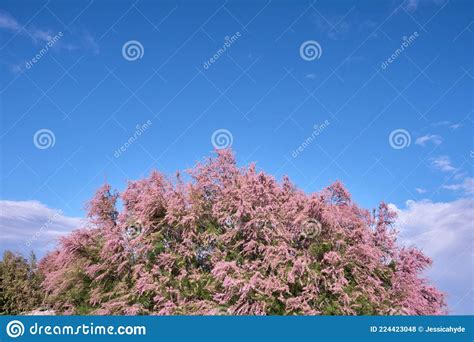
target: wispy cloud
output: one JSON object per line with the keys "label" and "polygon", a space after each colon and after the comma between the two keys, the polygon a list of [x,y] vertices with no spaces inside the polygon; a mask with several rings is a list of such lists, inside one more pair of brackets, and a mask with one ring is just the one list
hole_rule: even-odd
{"label": "wispy cloud", "polygon": [[365,20],[360,23],[359,26],[359,30],[365,34],[370,33],[370,36],[375,38],[379,36],[380,31],[378,30],[377,29],[379,25],[379,23],[369,19],[370,20]]}
{"label": "wispy cloud", "polygon": [[445,189],[455,191],[460,191],[467,195],[473,195],[474,193],[474,178],[470,177],[466,177],[463,181],[463,182],[455,184],[443,185],[442,188]]}
{"label": "wispy cloud", "polygon": [[316,25],[318,29],[326,33],[329,38],[336,40],[343,37],[345,35],[350,31],[351,26],[345,18],[349,17],[352,10],[349,10],[345,15],[329,17],[324,16],[321,14],[315,13],[313,16],[313,20]]}
{"label": "wispy cloud", "polygon": [[0,11],[0,27],[1,29],[5,29],[11,31],[17,32],[21,30],[21,26],[19,24],[16,19],[6,12],[2,11]]}
{"label": "wispy cloud", "polygon": [[100,47],[93,36],[89,32],[85,31],[79,32],[74,32],[77,37],[77,41],[73,43],[69,42],[61,45],[59,47],[68,51],[84,50],[88,50],[97,55],[100,51]]}
{"label": "wispy cloud", "polygon": [[33,249],[38,255],[42,255],[48,250],[54,247],[58,237],[67,234],[72,230],[81,226],[81,219],[76,217],[71,217],[64,215],[61,211],[50,208],[38,201],[12,201],[2,200],[0,203],[0,250],[11,249],[24,254]]}
{"label": "wispy cloud", "polygon": [[432,144],[438,145],[442,143],[442,137],[438,135],[427,134],[416,139],[415,144],[422,146],[426,146],[427,143],[434,143]]}
{"label": "wispy cloud", "polygon": [[461,123],[458,123],[450,125],[450,128],[453,130],[455,130],[463,126],[462,125]]}
{"label": "wispy cloud", "polygon": [[448,126],[453,130],[455,130],[463,126],[461,122],[455,123],[450,122],[452,121],[439,121],[431,124],[431,126],[435,127]]}
{"label": "wispy cloud", "polygon": [[409,0],[405,1],[404,7],[407,11],[412,12],[416,11],[419,5],[419,0]]}
{"label": "wispy cloud", "polygon": [[[40,43],[42,44],[47,43],[59,32],[50,28],[39,28],[29,25],[28,27],[23,25],[13,16],[10,13],[0,10],[0,28],[13,34],[17,34],[30,39],[35,43]],[[99,46],[94,37],[87,31],[71,28],[67,31],[72,34],[69,35],[69,42],[63,41],[54,45],[59,49],[64,49],[69,51],[80,50],[87,50],[91,51],[95,54],[99,53]]]}
{"label": "wispy cloud", "polygon": [[450,123],[452,122],[444,120],[446,121],[441,121],[433,122],[431,125],[434,127],[446,126],[452,124]]}
{"label": "wispy cloud", "polygon": [[423,194],[427,192],[427,190],[422,188],[415,188],[415,191],[420,194]]}
{"label": "wispy cloud", "polygon": [[448,2],[449,0],[407,0],[403,2],[402,7],[402,8],[408,12],[412,13],[418,10],[419,9],[421,4],[426,5],[430,5],[441,6]]}
{"label": "wispy cloud", "polygon": [[457,314],[473,314],[472,298],[462,298],[472,289],[472,281],[471,277],[473,268],[472,249],[474,242],[472,231],[472,222],[474,222],[474,199],[463,199],[452,202],[408,201],[404,209],[395,208],[399,216],[397,227],[400,231],[401,242],[406,245],[414,245],[420,248],[433,259],[433,265],[429,273],[430,278],[443,290],[448,294],[448,304],[450,310]]}
{"label": "wispy cloud", "polygon": [[454,172],[458,170],[451,164],[451,159],[447,156],[439,156],[441,157],[433,158],[430,164],[434,167],[439,170],[443,172]]}
{"label": "wispy cloud", "polygon": [[35,28],[31,27],[28,28],[20,24],[20,22],[10,14],[4,11],[0,11],[0,29],[4,29],[13,33],[20,34],[30,37],[34,42],[41,41],[46,42],[50,40],[52,35],[54,35],[52,30]]}

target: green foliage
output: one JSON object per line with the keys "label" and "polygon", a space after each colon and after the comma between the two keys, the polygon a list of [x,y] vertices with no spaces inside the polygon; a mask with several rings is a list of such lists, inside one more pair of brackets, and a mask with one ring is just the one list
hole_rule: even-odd
{"label": "green foliage", "polygon": [[43,298],[41,287],[41,276],[37,267],[35,254],[31,253],[29,260],[10,251],[5,251],[3,258],[0,262],[0,314],[7,315],[15,315],[23,312],[32,310],[41,305]]}
{"label": "green foliage", "polygon": [[311,244],[309,248],[309,252],[311,256],[315,257],[316,259],[321,260],[325,253],[331,251],[332,249],[332,244],[329,242],[316,242],[312,244]]}

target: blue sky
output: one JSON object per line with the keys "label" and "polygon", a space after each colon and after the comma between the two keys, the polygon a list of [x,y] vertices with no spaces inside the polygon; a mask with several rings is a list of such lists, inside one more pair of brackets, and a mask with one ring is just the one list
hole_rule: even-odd
{"label": "blue sky", "polygon": [[431,276],[447,294],[454,313],[473,312],[472,260],[473,180],[473,3],[468,1],[428,0],[361,2],[351,1],[167,2],[129,1],[20,2],[2,0],[0,7],[0,65],[1,223],[0,249],[35,250],[41,255],[54,244],[54,239],[75,227],[84,215],[83,206],[105,179],[121,191],[129,180],[146,176],[154,167],[167,174],[193,166],[196,161],[211,154],[215,145],[231,143],[241,165],[256,160],[258,167],[280,178],[286,174],[306,192],[317,191],[338,179],[344,182],[357,202],[370,209],[383,199],[400,212],[401,241],[421,246],[435,261]]}

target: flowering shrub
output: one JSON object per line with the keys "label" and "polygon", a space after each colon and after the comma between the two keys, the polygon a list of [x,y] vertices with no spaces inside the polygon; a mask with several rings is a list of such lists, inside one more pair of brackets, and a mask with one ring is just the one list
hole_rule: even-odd
{"label": "flowering shrub", "polygon": [[[219,150],[216,158],[199,164],[187,174],[188,182],[179,173],[173,183],[155,170],[147,179],[130,182],[126,190],[119,195],[107,185],[102,186],[88,205],[89,226],[75,231],[61,239],[58,249],[45,257],[40,264],[48,300],[60,312],[68,313],[173,315],[178,314],[231,315],[364,315],[407,314],[422,315],[445,313],[444,296],[427,282],[421,274],[432,262],[417,249],[401,247],[396,244],[396,233],[391,229],[395,216],[383,202],[372,214],[356,205],[342,184],[337,182],[320,192],[309,195],[295,188],[287,178],[280,183],[265,173],[256,171],[255,166],[238,168],[231,150]],[[123,209],[118,213],[116,202],[121,199]]]}

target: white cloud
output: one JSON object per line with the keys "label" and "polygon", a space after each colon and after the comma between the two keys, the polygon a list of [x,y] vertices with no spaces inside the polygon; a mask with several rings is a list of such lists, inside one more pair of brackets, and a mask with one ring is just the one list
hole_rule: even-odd
{"label": "white cloud", "polygon": [[407,11],[412,13],[417,11],[420,7],[420,5],[424,5],[433,6],[431,5],[440,6],[444,5],[450,0],[430,0],[432,1],[426,0],[407,0],[402,2],[402,7]]}
{"label": "white cloud", "polygon": [[437,127],[449,125],[452,123],[449,121],[440,121],[432,123],[433,128],[434,127]]}
{"label": "white cloud", "polygon": [[415,188],[415,191],[420,194],[423,194],[427,192],[427,190],[422,188]]}
{"label": "white cloud", "polygon": [[[35,43],[41,42],[43,44],[48,42],[60,32],[58,31],[48,29],[33,27],[30,24],[28,27],[24,26],[15,18],[7,12],[0,10],[0,28],[16,34],[20,34],[29,38]],[[59,48],[63,48],[69,51],[83,49],[92,51],[95,55],[99,53],[99,46],[95,39],[89,32],[81,30],[75,30],[72,28],[67,30],[72,37],[73,43],[61,41],[61,42],[54,45]]]}
{"label": "white cloud", "polygon": [[413,12],[417,9],[419,4],[419,0],[407,0],[404,5],[405,9],[409,11],[409,12]]}
{"label": "white cloud", "polygon": [[400,231],[401,243],[405,245],[414,245],[423,250],[427,255],[433,259],[433,265],[428,274],[431,280],[438,286],[447,293],[448,306],[452,313],[463,314],[474,314],[472,296],[467,295],[473,286],[473,255],[474,237],[473,233],[474,211],[474,199],[461,199],[452,202],[406,201],[406,209],[397,209],[394,205],[399,216],[397,227]]}
{"label": "white cloud", "polygon": [[70,42],[61,44],[60,43],[59,47],[68,51],[84,50],[88,50],[97,55],[100,51],[100,47],[94,38],[89,32],[85,31],[74,31],[74,36],[78,39],[73,43]]}
{"label": "white cloud", "polygon": [[5,12],[1,11],[0,12],[0,28],[5,29],[12,31],[18,31],[22,28],[21,27],[14,17]]}
{"label": "white cloud", "polygon": [[38,201],[10,201],[2,200],[0,203],[0,250],[10,249],[22,253],[27,253],[32,249],[40,256],[55,246],[57,238],[68,233],[74,229],[81,226],[81,218],[65,216],[61,211],[50,208]]}
{"label": "white cloud", "polygon": [[305,75],[305,78],[308,79],[314,79],[316,78],[316,74],[313,73],[309,73]]}
{"label": "white cloud", "polygon": [[330,17],[321,17],[321,15],[315,13],[312,17],[313,22],[314,22],[320,31],[327,33],[328,37],[332,39],[336,40],[343,37],[350,32],[351,26],[348,21],[343,19],[350,16],[349,15],[352,10],[349,10],[345,15],[341,15]]}
{"label": "white cloud", "polygon": [[462,183],[443,185],[442,188],[445,189],[455,191],[462,191],[465,195],[470,195],[474,194],[474,178],[470,177],[466,177],[463,181]]}
{"label": "white cloud", "polygon": [[426,144],[430,142],[436,145],[438,145],[442,143],[442,137],[438,135],[433,135],[427,134],[416,139],[415,144],[422,146],[426,146]]}
{"label": "white cloud", "polygon": [[32,39],[41,41],[45,42],[49,42],[57,33],[53,33],[53,31],[49,30],[33,29],[35,30],[30,31],[30,36],[31,34]]}
{"label": "white cloud", "polygon": [[82,46],[86,49],[91,50],[94,54],[98,54],[100,49],[100,48],[98,44],[92,35],[88,32],[83,32],[81,35],[81,40]]}
{"label": "white cloud", "polygon": [[359,25],[359,30],[364,32],[365,33],[370,32],[370,36],[375,38],[379,36],[379,32],[377,29],[378,25],[379,26],[378,22],[373,21],[369,19],[369,20],[362,21]]}
{"label": "white cloud", "polygon": [[35,41],[36,40],[47,42],[51,39],[52,33],[50,30],[46,30],[34,28],[27,28],[22,26],[13,16],[6,12],[0,10],[0,28],[10,31],[14,33],[20,33],[28,36]]}
{"label": "white cloud", "polygon": [[450,159],[448,156],[442,156],[432,159],[432,164],[435,168],[444,172],[454,172],[458,170],[456,168],[452,166]]}
{"label": "white cloud", "polygon": [[448,126],[453,130],[455,130],[463,126],[461,122],[455,123],[453,123],[449,121],[439,121],[431,124],[433,125],[431,126],[435,127]]}

